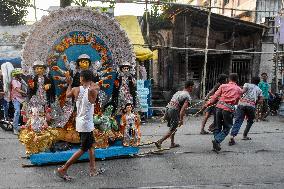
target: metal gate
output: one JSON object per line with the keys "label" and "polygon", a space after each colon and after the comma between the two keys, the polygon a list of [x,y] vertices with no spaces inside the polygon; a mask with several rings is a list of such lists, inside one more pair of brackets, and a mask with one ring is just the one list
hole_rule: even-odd
{"label": "metal gate", "polygon": [[216,85],[219,74],[223,73],[227,73],[228,71],[228,58],[225,56],[212,56],[214,57],[210,57],[207,66],[207,70],[206,83],[206,94]]}
{"label": "metal gate", "polygon": [[237,73],[239,77],[238,85],[239,84],[241,87],[244,83],[249,82],[250,78],[250,71],[251,67],[250,69],[251,60],[247,59],[243,60],[232,60],[232,68],[231,72],[233,73]]}

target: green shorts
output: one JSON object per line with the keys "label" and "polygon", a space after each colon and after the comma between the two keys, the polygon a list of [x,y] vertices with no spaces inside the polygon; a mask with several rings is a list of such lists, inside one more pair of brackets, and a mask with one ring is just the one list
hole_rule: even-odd
{"label": "green shorts", "polygon": [[168,122],[167,125],[170,129],[170,131],[174,131],[179,125],[179,111],[175,109],[167,109],[166,112],[165,116],[165,120]]}

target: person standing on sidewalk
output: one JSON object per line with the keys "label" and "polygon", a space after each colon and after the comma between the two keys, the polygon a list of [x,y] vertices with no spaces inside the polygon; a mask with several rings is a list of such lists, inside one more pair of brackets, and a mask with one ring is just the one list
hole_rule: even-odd
{"label": "person standing on sidewalk", "polygon": [[243,87],[243,95],[239,101],[239,103],[236,112],[236,119],[231,131],[231,137],[229,143],[229,145],[234,145],[235,143],[234,137],[236,137],[239,131],[246,115],[247,118],[247,124],[245,130],[243,134],[243,140],[251,140],[251,138],[247,136],[250,129],[253,124],[255,118],[256,106],[257,103],[262,103],[263,100],[262,91],[258,86],[260,79],[259,77],[253,77],[251,83],[245,83]]}
{"label": "person standing on sidewalk", "polygon": [[259,87],[262,91],[263,98],[263,102],[261,108],[261,118],[259,118],[263,121],[266,121],[266,118],[269,114],[269,109],[268,105],[269,95],[272,95],[274,98],[274,94],[271,92],[271,88],[267,81],[268,77],[267,73],[262,73],[261,76],[262,81],[258,84]]}
{"label": "person standing on sidewalk", "polygon": [[221,150],[221,143],[229,133],[231,128],[233,124],[233,113],[235,109],[235,107],[234,107],[238,102],[242,94],[242,90],[236,83],[238,80],[238,75],[235,73],[231,73],[229,76],[229,83],[225,84],[222,84],[209,101],[205,106],[206,107],[207,107],[217,102],[216,107],[216,111],[215,118],[216,124],[213,132],[214,136],[214,140],[212,140],[213,148],[213,150],[217,152]]}
{"label": "person standing on sidewalk", "polygon": [[94,109],[94,105],[96,101],[99,89],[99,87],[92,81],[94,76],[90,70],[83,70],[80,74],[80,81],[81,85],[78,87],[71,88],[72,81],[70,76],[67,80],[68,86],[66,93],[66,98],[74,97],[76,102],[77,113],[76,118],[76,131],[79,132],[80,140],[81,145],[79,150],[73,154],[73,156],[61,167],[55,170],[55,174],[61,178],[65,180],[71,180],[71,176],[68,176],[67,171],[71,165],[77,161],[87,150],[88,152],[90,161],[89,165],[90,171],[90,176],[94,176],[98,174],[95,170],[95,160],[93,147],[94,139],[93,133],[94,127],[93,119]]}
{"label": "person standing on sidewalk", "polygon": [[9,115],[9,106],[11,99],[11,83],[13,78],[12,76],[12,72],[14,69],[13,64],[9,62],[6,62],[2,64],[1,67],[3,85],[3,89],[4,95],[2,100],[3,104],[2,103],[4,110],[4,117],[6,122],[9,123],[11,122],[12,118],[13,117]]}
{"label": "person standing on sidewalk", "polygon": [[[215,115],[215,106],[213,105],[207,108],[206,108],[205,112],[205,116],[203,120],[201,125],[201,129],[200,134],[203,135],[208,134],[210,133],[204,130],[206,129],[204,129],[207,122],[207,121],[211,115]],[[226,83],[227,81],[228,76],[225,74],[221,74],[218,76],[217,83],[206,96],[205,99],[205,101],[209,100],[209,99],[218,89],[221,85]],[[215,119],[212,124],[209,127],[210,132],[214,127],[215,121]]]}
{"label": "person standing on sidewalk", "polygon": [[189,104],[190,104],[191,97],[189,93],[192,92],[194,86],[194,82],[192,81],[187,81],[185,84],[184,89],[175,93],[172,98],[171,100],[166,107],[167,108],[164,119],[167,121],[169,129],[168,133],[165,135],[159,140],[155,142],[156,148],[160,149],[163,142],[170,137],[171,137],[171,148],[179,147],[180,145],[175,143],[174,138],[177,127],[183,125],[183,121],[185,114],[186,109],[187,109]]}
{"label": "person standing on sidewalk", "polygon": [[26,92],[22,90],[22,82],[21,84],[22,78],[22,70],[18,68],[17,68],[12,71],[12,76],[13,78],[11,84],[11,99],[13,103],[14,109],[13,127],[13,131],[15,135],[18,135],[19,133],[19,122],[21,109],[21,105],[25,100]]}

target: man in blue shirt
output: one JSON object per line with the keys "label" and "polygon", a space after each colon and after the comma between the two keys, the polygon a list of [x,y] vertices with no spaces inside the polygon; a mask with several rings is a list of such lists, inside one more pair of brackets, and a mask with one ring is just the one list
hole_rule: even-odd
{"label": "man in blue shirt", "polygon": [[263,120],[267,120],[265,118],[269,115],[269,111],[268,104],[269,95],[275,96],[271,93],[271,88],[267,81],[268,77],[267,73],[262,73],[261,76],[262,81],[258,84],[259,87],[262,91],[263,99],[263,103],[261,109],[261,118],[259,119]]}

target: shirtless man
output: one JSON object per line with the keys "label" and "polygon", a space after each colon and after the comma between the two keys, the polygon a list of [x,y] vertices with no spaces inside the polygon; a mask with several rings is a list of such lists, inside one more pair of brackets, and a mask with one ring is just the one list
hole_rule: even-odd
{"label": "shirtless man", "polygon": [[56,175],[65,180],[71,180],[71,178],[67,173],[68,168],[74,163],[88,150],[90,162],[89,164],[90,170],[90,176],[94,176],[100,173],[99,171],[96,171],[95,164],[94,150],[93,147],[94,139],[93,135],[94,125],[93,120],[94,106],[98,94],[99,88],[93,81],[93,73],[89,70],[85,70],[80,73],[80,81],[81,85],[78,87],[71,88],[72,81],[71,77],[67,78],[68,87],[66,93],[67,98],[75,97],[77,111],[76,120],[76,131],[79,132],[80,140],[81,145],[79,150],[73,154],[73,156],[61,167],[55,170]]}

